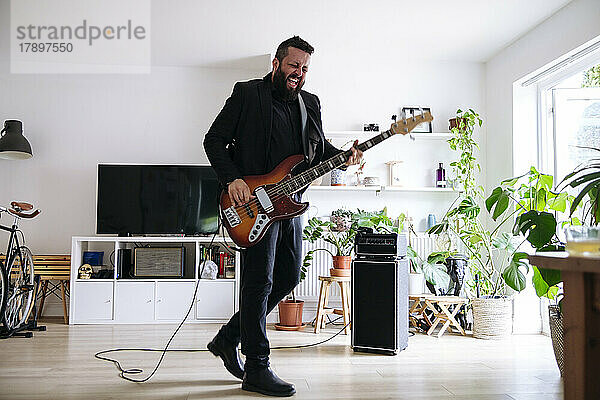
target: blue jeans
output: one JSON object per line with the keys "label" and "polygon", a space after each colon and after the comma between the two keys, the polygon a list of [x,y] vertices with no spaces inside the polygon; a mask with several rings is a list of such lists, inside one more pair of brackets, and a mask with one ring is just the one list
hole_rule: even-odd
{"label": "blue jeans", "polygon": [[296,287],[299,281],[302,258],[302,221],[300,216],[290,219],[277,221],[269,228],[260,242],[249,248],[242,251],[241,268],[240,308],[231,318],[228,323],[221,328],[220,333],[230,342],[236,345],[241,341],[241,351],[246,357],[245,370],[263,368],[269,366],[269,358],[270,350],[266,332],[266,317],[277,304]]}

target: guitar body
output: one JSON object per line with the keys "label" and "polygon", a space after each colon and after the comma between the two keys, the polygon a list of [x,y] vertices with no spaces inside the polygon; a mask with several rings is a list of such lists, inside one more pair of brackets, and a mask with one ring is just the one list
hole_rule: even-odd
{"label": "guitar body", "polygon": [[[231,239],[240,247],[250,247],[260,241],[269,227],[276,221],[284,219],[290,219],[305,212],[309,205],[308,203],[300,203],[294,200],[290,195],[280,194],[275,190],[275,186],[292,178],[293,171],[300,167],[304,160],[304,155],[294,155],[287,158],[268,174],[243,177],[251,192],[257,198],[250,201],[243,206],[234,207],[226,190],[221,192],[220,201],[220,210],[223,223],[226,228]],[[268,195],[268,200],[265,199],[264,195]]]}

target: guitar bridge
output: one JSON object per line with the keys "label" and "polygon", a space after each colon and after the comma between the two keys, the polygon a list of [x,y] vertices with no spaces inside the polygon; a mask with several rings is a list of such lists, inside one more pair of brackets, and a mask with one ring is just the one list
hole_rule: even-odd
{"label": "guitar bridge", "polygon": [[241,219],[239,215],[236,211],[233,206],[223,210],[223,213],[230,227],[234,227],[240,224],[241,223]]}

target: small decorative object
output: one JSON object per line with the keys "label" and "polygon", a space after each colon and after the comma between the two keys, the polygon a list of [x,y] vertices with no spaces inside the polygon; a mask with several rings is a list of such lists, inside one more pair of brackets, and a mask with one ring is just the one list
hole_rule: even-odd
{"label": "small decorative object", "polygon": [[378,132],[379,130],[379,125],[375,123],[371,123],[369,124],[364,124],[363,127],[363,131],[367,132],[368,131],[373,131]]}
{"label": "small decorative object", "polygon": [[370,176],[364,178],[363,182],[365,186],[378,186],[380,185],[380,181],[379,177],[375,176]]}
{"label": "small decorative object", "polygon": [[364,168],[366,164],[366,162],[362,159],[358,168],[356,172],[355,171],[356,179],[356,185],[359,186],[362,184],[362,179],[361,177],[364,172]]}
{"label": "small decorative object", "polygon": [[347,171],[339,169],[335,169],[331,171],[331,186],[346,186],[345,182],[346,172]]}
{"label": "small decorative object", "polygon": [[434,214],[429,214],[427,218],[427,230],[428,230],[436,224],[436,219]]}
{"label": "small decorative object", "polygon": [[[431,112],[431,108],[427,107],[402,107],[402,111],[407,119],[420,115],[425,112]],[[419,133],[432,133],[432,125],[431,121],[426,123],[422,123],[414,128],[412,132]]]}
{"label": "small decorative object", "polygon": [[457,255],[452,255],[446,258],[445,263],[447,268],[447,272],[450,277],[450,283],[446,294],[449,295],[459,296],[464,282],[465,272],[468,266],[468,257],[460,254],[455,254]]}
{"label": "small decorative object", "polygon": [[332,231],[339,232],[344,232],[349,230],[352,222],[352,212],[348,210],[344,209],[337,209],[331,213],[330,220],[334,225],[334,227],[332,227]]}
{"label": "small decorative object", "polygon": [[405,182],[403,181],[404,175],[403,171],[404,163],[403,161],[390,161],[386,162],[388,166],[389,186],[403,186]]}
{"label": "small decorative object", "polygon": [[201,279],[208,279],[213,280],[217,279],[218,269],[218,267],[216,263],[210,260],[207,260],[203,262],[203,267],[202,265],[200,266],[201,274]]}
{"label": "small decorative object", "polygon": [[439,188],[445,188],[446,186],[446,175],[445,170],[443,166],[443,163],[439,163],[439,166],[436,172],[436,187]]}
{"label": "small decorative object", "polygon": [[[458,118],[453,118],[449,119],[449,129],[450,131],[455,128],[458,129],[460,128],[459,123],[460,119]],[[462,118],[465,128],[467,125],[467,118]]]}
{"label": "small decorative object", "polygon": [[79,279],[91,279],[92,272],[93,272],[92,268],[90,264],[84,264],[79,268],[78,273],[79,271]]}

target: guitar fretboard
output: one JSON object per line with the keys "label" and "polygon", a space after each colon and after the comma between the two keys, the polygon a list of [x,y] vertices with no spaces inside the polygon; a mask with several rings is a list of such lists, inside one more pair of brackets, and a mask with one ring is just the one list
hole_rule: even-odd
{"label": "guitar fretboard", "polygon": [[[315,166],[278,185],[280,190],[285,194],[289,195],[307,186],[316,179],[326,174],[331,171],[344,165],[352,153],[351,150],[346,150]],[[363,152],[378,144],[392,136],[393,134],[390,130],[386,130],[378,135],[364,142],[357,145],[357,148]]]}

